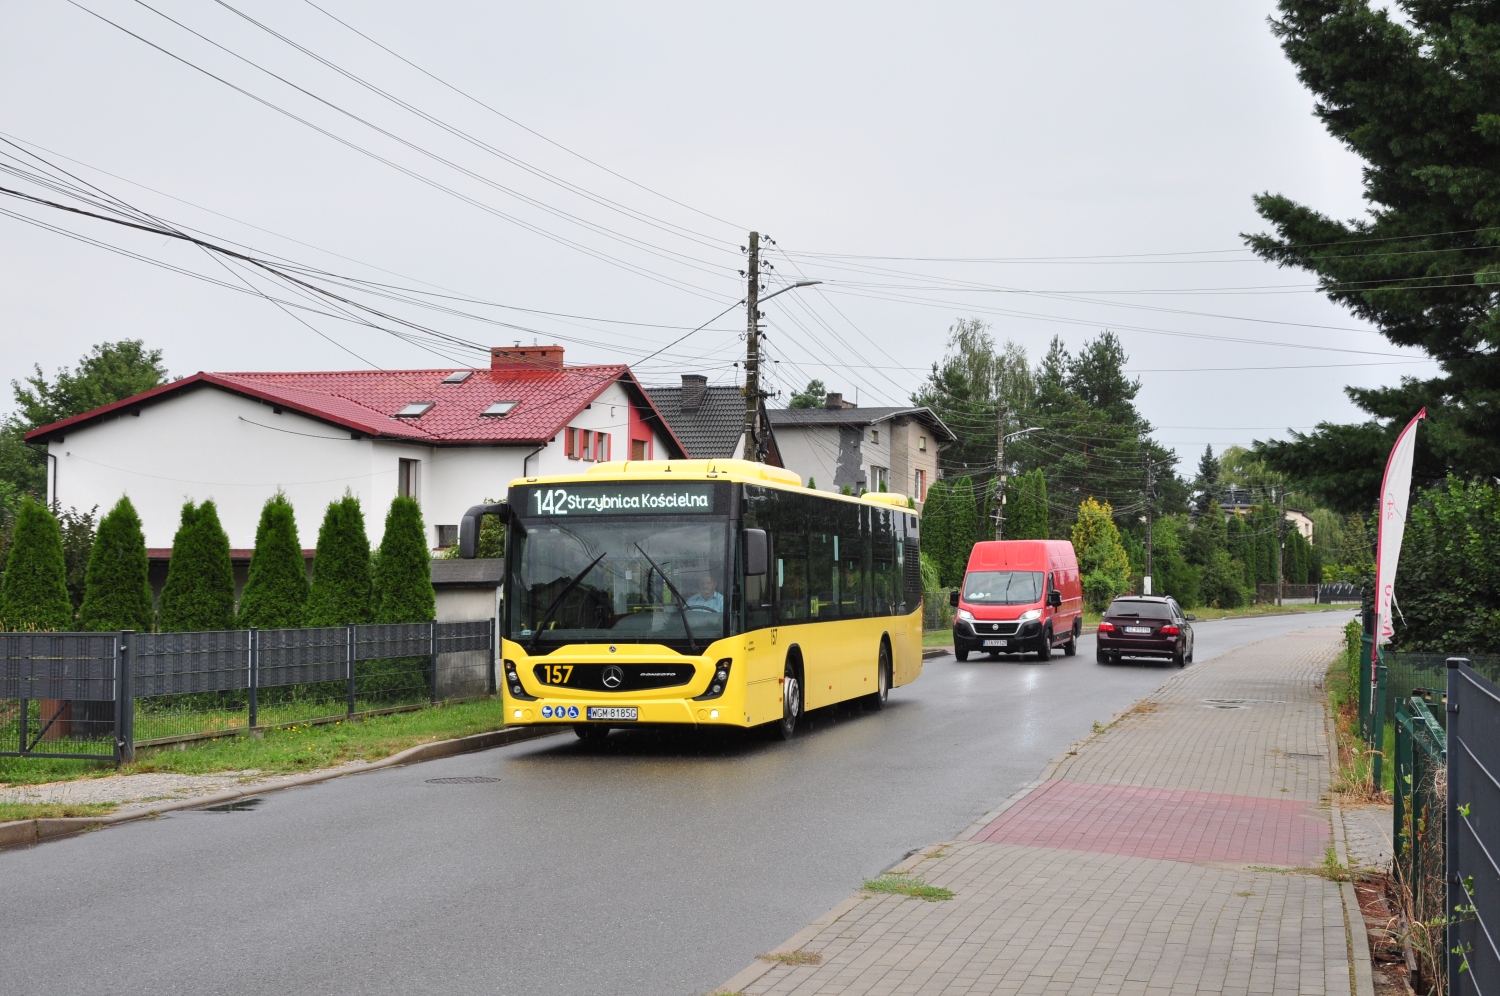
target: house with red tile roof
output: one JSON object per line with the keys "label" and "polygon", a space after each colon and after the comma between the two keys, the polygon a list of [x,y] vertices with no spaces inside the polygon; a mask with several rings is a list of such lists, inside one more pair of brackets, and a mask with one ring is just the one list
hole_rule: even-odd
{"label": "house with red tile roof", "polygon": [[149,549],[157,562],[168,556],[184,501],[214,499],[237,562],[248,562],[262,503],[280,488],[295,508],[301,542],[310,553],[328,503],[349,491],[361,499],[372,546],[379,542],[389,501],[399,493],[419,500],[433,548],[456,543],[457,525],[468,506],[503,497],[515,478],[576,471],[589,462],[683,458],[685,450],[630,370],[624,365],[565,366],[562,346],[495,347],[489,368],[194,374],[116,403],[31,431],[26,440],[47,446],[49,497],[66,507],[107,509],[127,493],[141,516]]}

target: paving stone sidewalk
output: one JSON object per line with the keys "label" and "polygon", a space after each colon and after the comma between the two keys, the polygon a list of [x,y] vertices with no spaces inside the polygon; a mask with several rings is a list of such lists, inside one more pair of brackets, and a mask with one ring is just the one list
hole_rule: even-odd
{"label": "paving stone sidewalk", "polygon": [[[1342,822],[1326,800],[1331,774],[1323,676],[1339,647],[1340,631],[1331,627],[1268,639],[1187,668],[1106,728],[1051,762],[1040,781],[946,844],[925,849],[896,870],[953,891],[952,900],[932,902],[898,895],[857,893],[772,953],[806,952],[816,964],[757,962],[728,982],[725,992],[752,994],[1173,994],[1177,993],[1356,994],[1368,991],[1368,957],[1351,889],[1312,873],[1331,851],[1344,859]],[[1359,930],[1348,930],[1351,909]]]}

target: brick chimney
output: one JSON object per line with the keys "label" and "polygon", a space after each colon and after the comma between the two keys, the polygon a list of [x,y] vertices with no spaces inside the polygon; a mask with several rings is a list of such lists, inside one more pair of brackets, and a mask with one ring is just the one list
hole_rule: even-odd
{"label": "brick chimney", "polygon": [[841,393],[827,393],[825,401],[825,408],[832,410],[848,409],[855,408],[855,404],[844,400]]}
{"label": "brick chimney", "polygon": [[491,351],[491,369],[518,372],[524,370],[557,370],[563,368],[564,347],[558,345],[536,346],[527,347],[518,345],[511,347],[493,347]]}
{"label": "brick chimney", "polygon": [[707,386],[707,376],[699,374],[682,374],[681,378],[682,384],[681,393],[680,410],[684,412],[695,412],[700,408],[706,394]]}

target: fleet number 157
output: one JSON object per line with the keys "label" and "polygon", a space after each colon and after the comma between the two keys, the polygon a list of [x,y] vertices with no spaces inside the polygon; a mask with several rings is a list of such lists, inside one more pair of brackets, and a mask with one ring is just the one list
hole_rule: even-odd
{"label": "fleet number 157", "polygon": [[545,680],[549,684],[562,685],[567,683],[573,669],[572,665],[550,665],[544,665]]}

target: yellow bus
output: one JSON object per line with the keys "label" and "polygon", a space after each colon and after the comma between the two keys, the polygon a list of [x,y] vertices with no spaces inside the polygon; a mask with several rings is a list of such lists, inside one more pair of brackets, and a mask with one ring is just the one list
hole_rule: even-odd
{"label": "yellow bus", "polygon": [[492,513],[507,521],[499,682],[510,725],[569,724],[582,739],[602,739],[614,728],[651,724],[760,728],[788,739],[805,711],[853,699],[882,709],[891,688],[914,681],[922,669],[922,623],[918,517],[901,494],[875,493],[854,497],[807,489],[795,473],[737,459],[607,462],[575,475],[520,479],[511,484],[506,503],[472,507],[460,526],[460,553],[475,556],[481,517]]}

